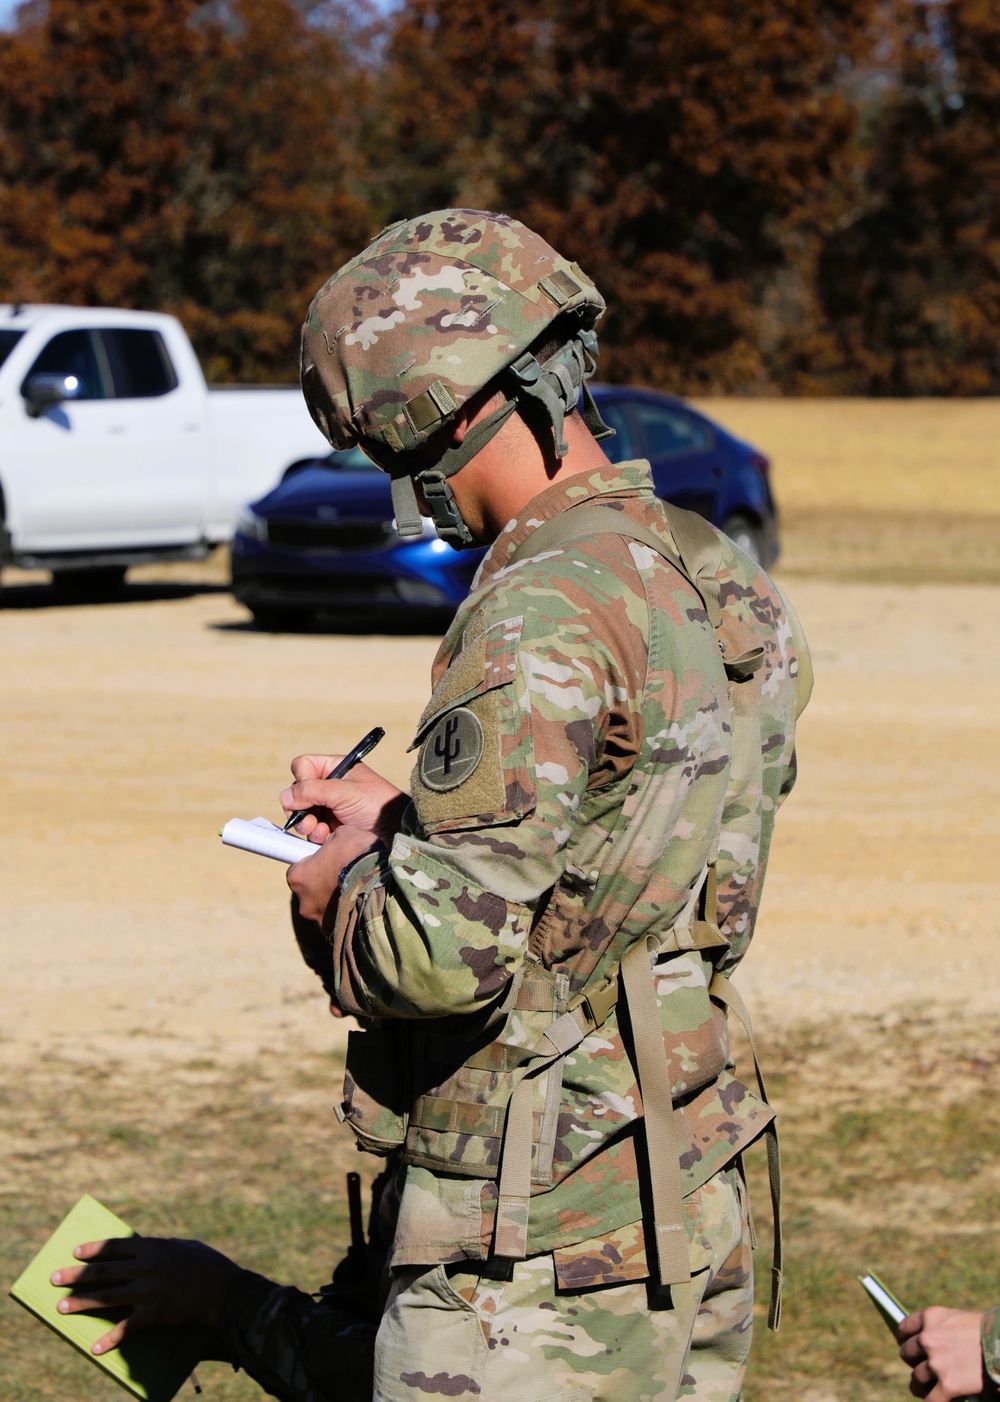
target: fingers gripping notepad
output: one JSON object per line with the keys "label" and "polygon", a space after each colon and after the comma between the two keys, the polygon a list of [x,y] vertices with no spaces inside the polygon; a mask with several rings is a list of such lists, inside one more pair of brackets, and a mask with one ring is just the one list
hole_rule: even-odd
{"label": "fingers gripping notepad", "polygon": [[171,1402],[201,1359],[212,1354],[213,1332],[200,1326],[152,1326],[106,1354],[94,1355],[90,1348],[125,1313],[121,1310],[60,1315],[57,1302],[72,1293],[69,1287],[51,1285],[52,1271],[74,1264],[73,1248],[87,1242],[135,1235],[132,1228],[87,1194],[75,1206],[9,1290],[9,1295],[137,1398],[147,1402]]}

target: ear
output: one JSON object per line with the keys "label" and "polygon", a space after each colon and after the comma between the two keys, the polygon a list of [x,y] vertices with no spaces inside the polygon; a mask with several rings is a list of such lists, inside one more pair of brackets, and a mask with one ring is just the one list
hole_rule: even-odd
{"label": "ear", "polygon": [[464,440],[469,424],[469,416],[467,408],[463,407],[452,421],[450,426],[451,430],[449,442],[451,447],[459,447]]}
{"label": "ear", "polygon": [[461,445],[471,425],[475,422],[494,406],[495,399],[497,407],[502,400],[500,394],[488,385],[468,398],[454,417],[446,427],[449,431],[448,440],[450,446],[457,447]]}

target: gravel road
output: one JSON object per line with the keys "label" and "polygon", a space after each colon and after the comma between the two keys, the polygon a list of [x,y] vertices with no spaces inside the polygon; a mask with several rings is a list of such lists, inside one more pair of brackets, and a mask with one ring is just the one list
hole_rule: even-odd
{"label": "gravel road", "polygon": [[[107,1062],[246,1058],[266,1048],[330,1045],[341,1036],[290,938],[282,867],[221,846],[215,833],[229,816],[279,815],[276,800],[294,753],[348,748],[375,722],[387,730],[375,762],[396,782],[405,784],[411,763],[405,752],[424,699],[436,638],[257,633],[228,594],[209,584],[139,582],[114,604],[70,607],[28,576],[12,575],[0,598],[3,736],[0,823],[0,931],[5,975],[0,986],[0,1059],[9,1063],[49,1055]],[[991,918],[1000,904],[995,852],[1000,838],[998,651],[995,642],[999,587],[834,584],[797,578],[789,583],[813,645],[819,682],[800,732],[801,781],[781,817],[758,936],[739,981],[758,1020],[790,1024],[860,1014],[996,1012],[1000,1001]]]}

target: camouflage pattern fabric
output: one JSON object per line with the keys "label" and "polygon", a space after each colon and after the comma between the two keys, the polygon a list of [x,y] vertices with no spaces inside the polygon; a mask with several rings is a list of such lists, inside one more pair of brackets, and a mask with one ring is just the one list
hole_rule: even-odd
{"label": "camouflage pattern fabric", "polygon": [[[410,1159],[392,1257],[393,1269],[487,1257],[494,1228],[495,1171],[507,1094],[535,1034],[552,1020],[551,1003],[539,1013],[542,983],[557,1003],[593,986],[635,940],[652,933],[664,942],[655,978],[675,1100],[685,1193],[700,1188],[762,1131],[771,1114],[731,1072],[726,1016],[707,994],[713,971],[736,966],[754,931],[775,813],[795,778],[794,727],[808,690],[798,679],[805,648],[795,618],[768,577],[727,541],[721,581],[722,637],[732,656],[763,647],[763,666],[744,683],[727,683],[716,639],[694,588],[647,546],[605,535],[506,568],[507,559],[535,526],[581,500],[615,505],[670,540],[646,463],[626,463],[556,482],[533,500],[494,543],[434,662],[433,695],[418,728],[413,800],[391,852],[363,857],[347,874],[333,932],[336,994],[347,1011],[408,1024],[413,1031],[406,1156]],[[629,1279],[639,1271],[629,1230],[642,1219],[640,1097],[615,1011],[559,1067],[538,1079],[529,1253],[591,1245],[572,1264],[578,1279],[611,1280],[627,1246]],[[696,948],[687,936],[708,863],[717,856],[719,948]],[[461,767],[462,746],[472,746],[473,767]]]}
{"label": "camouflage pattern fabric", "polygon": [[984,1312],[982,1328],[982,1343],[985,1368],[990,1380],[1000,1387],[1000,1304]]}
{"label": "camouflage pattern fabric", "polygon": [[375,1402],[423,1402],[434,1397],[492,1402],[531,1402],[559,1398],[561,1402],[672,1402],[676,1398],[695,1398],[702,1402],[732,1402],[740,1397],[751,1336],[753,1281],[747,1222],[738,1172],[730,1170],[717,1174],[685,1201],[692,1281],[662,1294],[641,1283],[624,1282],[596,1291],[567,1291],[559,1287],[549,1254],[515,1264],[510,1281],[487,1279],[471,1266],[410,1267],[399,1273],[380,1329],[374,1391]]}
{"label": "camouflage pattern fabric", "polygon": [[302,389],[315,422],[335,447],[345,448],[365,439],[381,458],[421,445],[473,394],[495,378],[562,313],[577,312],[581,327],[592,328],[606,304],[588,277],[524,225],[506,215],[450,208],[389,226],[373,243],[335,273],[314,297],[303,328],[301,368]]}

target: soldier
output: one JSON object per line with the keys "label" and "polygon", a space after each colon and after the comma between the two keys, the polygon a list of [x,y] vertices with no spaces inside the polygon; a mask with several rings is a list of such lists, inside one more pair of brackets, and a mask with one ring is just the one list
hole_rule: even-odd
{"label": "soldier", "polygon": [[805,649],[793,612],[760,569],[704,522],[656,500],[647,463],[610,464],[598,442],[606,433],[587,389],[604,302],[586,275],[524,226],[502,215],[451,209],[393,225],[320,289],[303,330],[302,385],[313,416],[336,448],[358,443],[390,474],[399,533],[419,531],[419,507],[454,545],[492,544],[434,662],[431,698],[417,726],[411,804],[364,765],[342,781],[323,783],[331,756],[299,757],[284,807],[322,809],[301,826],[325,847],[288,873],[305,915],[323,922],[332,943],[337,1000],[369,1029],[352,1036],[343,1114],[365,1148],[401,1154],[400,1209],[390,1260],[393,1284],[375,1348],[375,1397],[384,1401],[422,1397],[738,1398],[750,1342],[753,1282],[741,1151],[771,1126],[772,1111],[731,1073],[726,1007],[740,1005],[727,980],[753,934],[776,809],[795,781],[794,724],[809,692]]}
{"label": "soldier", "polygon": [[[313,301],[303,335],[302,384],[311,412],[336,448],[358,443],[391,475],[398,531],[416,533],[424,510],[453,545],[492,545],[434,661],[431,698],[416,728],[412,800],[362,764],[342,781],[323,781],[331,756],[300,756],[282,805],[315,810],[300,827],[323,848],[288,873],[304,917],[322,925],[332,945],[334,997],[365,1029],[352,1034],[342,1113],[363,1147],[399,1157],[398,1214],[390,1252],[392,1283],[375,1346],[374,1396],[382,1402],[421,1398],[705,1399],[739,1397],[751,1338],[753,1286],[742,1150],[773,1127],[773,1112],[732,1073],[726,1010],[743,1011],[729,980],[754,931],[776,810],[795,782],[794,730],[811,678],[801,629],[779,590],[757,566],[705,522],[657,501],[646,462],[610,463],[599,445],[606,430],[587,390],[604,302],[584,272],[507,216],[451,209],[394,225],[331,278]],[[295,1400],[328,1395],[302,1378],[306,1336],[287,1323],[298,1307],[226,1264],[211,1304],[240,1358],[272,1393]],[[777,1325],[781,1261],[775,1261],[771,1322]]]}

